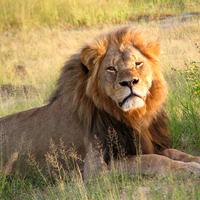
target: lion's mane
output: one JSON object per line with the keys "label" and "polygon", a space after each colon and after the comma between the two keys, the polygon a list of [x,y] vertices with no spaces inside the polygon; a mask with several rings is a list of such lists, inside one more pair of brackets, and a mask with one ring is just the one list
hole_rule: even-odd
{"label": "lion's mane", "polygon": [[[57,99],[62,98],[62,105],[64,110],[65,104],[70,104],[72,108],[72,115],[78,116],[79,121],[89,134],[89,137],[97,136],[103,144],[105,154],[105,160],[109,160],[110,158],[109,154],[110,134],[114,134],[117,138],[118,142],[112,145],[113,155],[117,157],[119,152],[117,146],[120,146],[125,155],[131,155],[136,154],[138,150],[142,153],[157,153],[161,150],[170,147],[170,141],[167,126],[167,118],[163,106],[165,101],[167,92],[166,85],[159,67],[157,56],[159,53],[159,44],[156,42],[144,42],[144,40],[139,32],[129,28],[122,28],[110,33],[100,36],[93,42],[86,45],[81,51],[81,52],[74,55],[69,59],[64,66],[62,73],[58,82],[58,86],[50,99],[50,104],[53,104]],[[99,64],[112,40],[118,43],[124,43],[131,42],[142,54],[146,56],[153,65],[152,69],[154,74],[152,85],[150,89],[145,108],[132,111],[125,114],[108,99],[102,96],[99,92],[97,79],[83,63],[80,57],[87,57],[88,63],[93,64],[92,58],[96,56],[101,58],[98,60]],[[92,78],[94,79],[93,85],[89,86],[92,98],[87,96],[86,91],[88,87],[88,79]]]}

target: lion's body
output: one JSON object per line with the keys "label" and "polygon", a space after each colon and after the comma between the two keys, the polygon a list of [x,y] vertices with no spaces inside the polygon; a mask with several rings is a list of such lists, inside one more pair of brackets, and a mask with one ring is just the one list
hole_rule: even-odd
{"label": "lion's body", "polygon": [[83,139],[84,131],[73,117],[69,118],[71,116],[70,111],[64,110],[60,106],[59,101],[54,104],[18,113],[1,119],[0,121],[2,138],[1,143],[2,160],[6,163],[8,162],[13,153],[17,152],[19,155],[19,157],[26,155],[30,153],[34,155],[38,161],[44,162],[44,155],[49,151],[50,141],[53,140],[56,144],[60,144],[60,139],[64,141],[66,146],[70,147],[75,144],[80,154],[84,155],[84,148]]}
{"label": "lion's body", "polygon": [[[48,151],[51,138],[57,144],[61,138],[67,149],[73,144],[84,160],[87,150],[88,144],[97,136],[103,146],[104,160],[109,163],[110,155],[110,145],[112,142],[112,152],[117,159],[120,153],[117,147],[119,145],[124,155],[130,156],[139,153],[147,154],[158,153],[170,147],[170,138],[167,126],[167,118],[165,114],[163,105],[166,97],[166,86],[158,65],[156,58],[157,51],[157,44],[148,43],[146,46],[138,33],[125,28],[114,32],[99,38],[92,44],[83,48],[82,52],[77,54],[73,55],[65,65],[58,83],[58,87],[51,97],[49,103],[43,107],[37,108],[19,113],[6,117],[0,118],[0,131],[2,139],[1,144],[1,151],[6,164],[14,153],[25,154],[29,153],[34,154],[37,159],[43,161],[45,155]],[[145,102],[145,107],[124,112],[107,96],[103,96],[100,92],[99,80],[96,76],[97,70],[91,73],[87,65],[91,65],[91,61],[90,57],[95,56],[94,49],[105,55],[107,47],[113,45],[113,41],[122,44],[133,43],[134,47],[145,57],[150,64],[153,77]],[[113,143],[112,139],[109,139],[109,134],[113,132],[117,135],[117,145]],[[102,62],[103,57],[101,57],[97,63]]]}
{"label": "lion's body", "polygon": [[[86,81],[84,68],[80,62],[78,55],[74,55],[66,64],[58,84],[59,86],[52,96],[49,104],[42,107],[36,108],[18,113],[10,116],[4,117],[0,119],[1,133],[3,137],[2,145],[3,149],[2,149],[4,160],[8,161],[13,153],[18,152],[22,155],[29,153],[33,153],[37,159],[42,161],[44,160],[44,156],[48,151],[51,138],[57,145],[60,139],[62,139],[67,147],[75,146],[78,152],[84,158],[86,150],[84,143],[86,138],[91,134],[95,134],[102,139],[102,141],[106,147],[108,129],[113,128],[121,135],[120,140],[121,146],[126,148],[127,154],[132,155],[136,154],[136,150],[133,129],[125,124],[116,119],[109,114],[103,111],[99,111],[91,100],[85,95],[84,88],[87,84],[83,82]],[[160,118],[158,117],[156,122],[151,124],[152,129],[157,129],[158,131],[157,139],[161,142],[161,146],[167,148],[169,145],[169,139],[167,133],[167,127],[165,121],[166,116],[162,116],[162,112]]]}

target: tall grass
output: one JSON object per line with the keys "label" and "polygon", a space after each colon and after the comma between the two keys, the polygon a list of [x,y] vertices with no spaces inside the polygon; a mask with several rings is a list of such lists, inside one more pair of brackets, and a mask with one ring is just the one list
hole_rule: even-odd
{"label": "tall grass", "polygon": [[170,84],[170,89],[167,109],[170,121],[170,125],[172,136],[173,146],[177,148],[185,150],[189,152],[194,152],[194,151],[200,149],[200,122],[199,124],[200,118],[200,87],[199,89],[200,81],[200,66],[199,62],[193,62],[186,64],[185,69],[180,70],[172,69],[172,73],[168,73],[168,80]]}
{"label": "tall grass", "polygon": [[141,16],[149,16],[155,18],[161,15],[177,14],[183,12],[199,12],[200,10],[199,6],[200,0],[191,1],[193,0],[165,0],[143,0],[139,1],[133,0],[100,0],[84,0],[86,1],[78,0],[14,0],[0,0],[0,30],[8,29],[12,27],[23,28],[31,28],[34,26],[62,26],[66,27],[79,26],[89,26],[97,24],[113,23],[117,23],[122,22],[126,20],[139,18]]}
{"label": "tall grass", "polygon": [[198,177],[192,176],[189,177],[184,175],[180,176],[169,175],[168,177],[152,177],[150,176],[142,177],[138,175],[132,176],[114,171],[107,173],[102,176],[96,177],[92,179],[86,184],[83,181],[79,173],[71,175],[71,179],[67,179],[64,181],[58,181],[53,184],[50,181],[43,185],[43,181],[39,175],[34,177],[18,178],[17,176],[13,177],[7,177],[3,176],[0,179],[0,198],[3,200],[41,200],[66,200],[70,199],[77,200],[140,200],[148,199],[153,200],[178,200],[199,199],[200,189],[199,181]]}

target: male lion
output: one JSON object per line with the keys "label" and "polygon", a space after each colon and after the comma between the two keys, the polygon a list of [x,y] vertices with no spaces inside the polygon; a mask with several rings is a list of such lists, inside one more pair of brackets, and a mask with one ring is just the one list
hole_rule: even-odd
{"label": "male lion", "polygon": [[29,153],[34,154],[38,161],[44,160],[44,155],[49,151],[49,142],[51,138],[57,144],[61,138],[68,149],[73,144],[77,151],[85,161],[84,172],[85,177],[94,173],[103,168],[108,170],[112,159],[115,166],[122,170],[126,170],[134,174],[139,162],[141,173],[165,174],[171,171],[183,170],[200,174],[200,158],[192,156],[170,148],[170,138],[167,126],[167,118],[164,109],[164,104],[167,93],[166,84],[158,64],[159,46],[158,42],[147,42],[142,38],[142,34],[133,28],[124,27],[119,29],[97,37],[94,41],[88,44],[78,53],[72,56],[66,63],[64,67],[56,89],[47,105],[5,117],[0,119],[0,129],[2,137],[1,147],[3,156],[4,170],[10,171],[9,164],[12,160],[16,160],[22,155]]}

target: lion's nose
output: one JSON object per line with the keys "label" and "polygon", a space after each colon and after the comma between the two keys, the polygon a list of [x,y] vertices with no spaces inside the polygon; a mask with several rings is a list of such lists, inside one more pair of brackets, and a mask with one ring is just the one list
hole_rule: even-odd
{"label": "lion's nose", "polygon": [[139,82],[139,78],[138,77],[134,77],[132,80],[124,81],[119,82],[120,85],[122,86],[126,86],[131,87],[133,85],[137,84]]}

